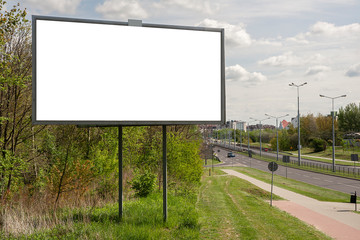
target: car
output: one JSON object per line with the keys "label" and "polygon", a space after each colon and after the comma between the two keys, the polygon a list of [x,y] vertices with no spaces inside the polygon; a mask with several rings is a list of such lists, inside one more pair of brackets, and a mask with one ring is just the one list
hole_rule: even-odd
{"label": "car", "polygon": [[235,157],[235,154],[233,152],[229,152],[227,155],[227,157]]}

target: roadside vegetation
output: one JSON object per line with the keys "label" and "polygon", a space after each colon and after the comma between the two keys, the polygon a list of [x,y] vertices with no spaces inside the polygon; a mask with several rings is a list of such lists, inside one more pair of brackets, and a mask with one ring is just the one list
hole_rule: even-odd
{"label": "roadside vegetation", "polygon": [[[217,171],[218,175],[210,176],[205,176],[203,180],[197,205],[199,210],[201,227],[200,232],[201,239],[331,239],[314,228],[302,222],[296,218],[276,208],[271,208],[267,202],[270,197],[270,193],[259,188],[239,178],[232,176],[225,176]],[[280,198],[274,195],[275,200]]]}

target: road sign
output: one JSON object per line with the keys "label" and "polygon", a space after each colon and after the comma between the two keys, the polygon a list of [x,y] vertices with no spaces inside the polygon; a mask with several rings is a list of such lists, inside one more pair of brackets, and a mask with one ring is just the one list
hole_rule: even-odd
{"label": "road sign", "polygon": [[351,161],[358,161],[358,154],[351,154]]}
{"label": "road sign", "polygon": [[278,164],[275,162],[270,162],[268,166],[268,169],[273,172],[277,170],[278,168]]}

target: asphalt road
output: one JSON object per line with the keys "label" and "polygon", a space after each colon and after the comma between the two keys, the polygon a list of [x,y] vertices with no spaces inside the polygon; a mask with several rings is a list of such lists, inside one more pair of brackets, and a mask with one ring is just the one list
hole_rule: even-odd
{"label": "asphalt road", "polygon": [[[356,191],[360,195],[360,181],[356,180],[339,177],[317,173],[307,171],[288,167],[282,166],[280,164],[278,170],[273,173],[282,176],[287,176],[289,178],[325,188],[331,189],[350,194]],[[235,154],[235,157],[230,158],[226,157],[229,150],[219,147],[214,147],[214,150],[217,155],[222,163],[213,166],[219,167],[224,166],[228,167],[237,166],[245,166],[255,168],[264,171],[270,172],[268,169],[268,162],[263,161],[255,159],[239,154]]]}

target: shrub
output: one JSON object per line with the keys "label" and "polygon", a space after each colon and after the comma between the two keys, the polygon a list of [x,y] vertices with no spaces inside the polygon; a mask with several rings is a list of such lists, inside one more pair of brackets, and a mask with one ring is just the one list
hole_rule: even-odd
{"label": "shrub", "polygon": [[144,170],[142,174],[137,171],[135,171],[135,175],[131,182],[131,188],[135,190],[135,196],[140,197],[145,197],[149,195],[155,189],[156,183],[156,175],[147,170]]}
{"label": "shrub", "polygon": [[322,139],[318,138],[314,138],[313,140],[312,138],[310,145],[314,150],[314,152],[316,152],[325,151],[326,149],[326,141],[325,141]]}

